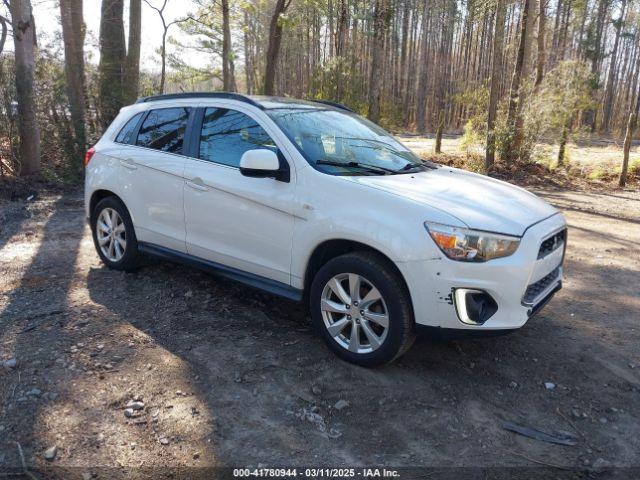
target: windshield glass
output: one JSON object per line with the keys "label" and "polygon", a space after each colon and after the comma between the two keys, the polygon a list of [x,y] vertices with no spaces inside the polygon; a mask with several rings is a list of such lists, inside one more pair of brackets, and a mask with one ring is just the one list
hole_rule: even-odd
{"label": "windshield glass", "polygon": [[424,162],[384,130],[371,122],[353,113],[328,109],[307,109],[290,107],[266,110],[269,115],[297,146],[308,162],[317,169],[330,174],[339,175],[380,175],[406,173],[422,171],[426,168],[433,168],[433,164]]}

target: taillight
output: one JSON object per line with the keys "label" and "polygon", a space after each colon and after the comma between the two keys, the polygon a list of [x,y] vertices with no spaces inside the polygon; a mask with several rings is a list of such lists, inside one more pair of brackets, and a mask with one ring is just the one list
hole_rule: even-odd
{"label": "taillight", "polygon": [[84,164],[85,168],[87,166],[94,155],[95,153],[95,148],[92,147],[86,152],[84,160]]}

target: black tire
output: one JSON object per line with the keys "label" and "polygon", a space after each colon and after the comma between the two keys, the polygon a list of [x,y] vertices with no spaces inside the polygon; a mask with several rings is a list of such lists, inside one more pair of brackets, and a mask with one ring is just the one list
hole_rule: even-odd
{"label": "black tire", "polygon": [[[326,263],[318,272],[313,280],[309,296],[312,321],[330,349],[344,360],[366,367],[372,367],[392,362],[406,352],[415,340],[413,312],[408,292],[402,278],[382,256],[368,252],[354,252],[337,257]],[[323,318],[321,306],[323,292],[328,282],[336,276],[349,273],[354,273],[363,277],[381,293],[387,308],[388,326],[386,337],[377,349],[367,353],[358,353],[350,351],[338,342],[329,332]]]}
{"label": "black tire", "polygon": [[[138,251],[138,245],[132,221],[128,211],[123,202],[118,198],[114,196],[110,196],[101,200],[95,207],[91,215],[91,226],[93,239],[95,248],[103,263],[108,267],[112,269],[124,271],[132,271],[136,269],[140,255]],[[116,261],[112,261],[103,254],[99,245],[97,234],[97,222],[101,212],[106,208],[110,208],[116,211],[124,223],[126,243],[124,254],[120,260]]]}

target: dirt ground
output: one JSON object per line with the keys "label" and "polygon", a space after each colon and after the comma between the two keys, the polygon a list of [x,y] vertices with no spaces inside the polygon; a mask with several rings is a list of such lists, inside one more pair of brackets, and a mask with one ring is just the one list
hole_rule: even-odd
{"label": "dirt ground", "polygon": [[[28,471],[37,478],[110,478],[137,475],[163,479],[170,468],[206,467],[217,466],[377,466],[442,468],[457,478],[479,466],[514,473],[504,467],[533,467],[530,471],[557,479],[568,468],[624,478],[639,478],[640,458],[640,192],[618,190],[613,193],[546,191],[541,194],[564,211],[570,226],[564,289],[520,331],[503,337],[443,342],[422,338],[394,365],[370,370],[344,363],[331,354],[312,330],[305,307],[181,266],[149,259],[138,272],[129,275],[104,268],[97,257],[83,215],[81,193],[43,194],[33,199],[0,203],[0,363],[0,437],[0,475]],[[503,428],[508,421],[554,434],[570,434],[575,445],[560,445],[524,437]]]}

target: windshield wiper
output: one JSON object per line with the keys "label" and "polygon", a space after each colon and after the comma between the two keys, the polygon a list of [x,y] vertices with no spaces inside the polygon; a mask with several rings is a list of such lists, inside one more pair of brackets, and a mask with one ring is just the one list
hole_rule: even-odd
{"label": "windshield wiper", "polygon": [[427,160],[421,160],[421,162],[420,163],[416,162],[410,162],[406,165],[404,166],[399,170],[404,171],[405,171],[409,170],[413,168],[419,168],[417,167],[423,168],[434,169],[438,168],[438,165],[431,161]]}
{"label": "windshield wiper", "polygon": [[399,170],[401,171],[405,171],[410,170],[416,168],[423,168],[424,166],[422,163],[410,162],[408,163]]}
{"label": "windshield wiper", "polygon": [[316,161],[316,165],[324,165],[342,167],[353,167],[380,174],[393,173],[397,173],[397,171],[383,167],[372,165],[354,161],[344,162],[321,159]]}

